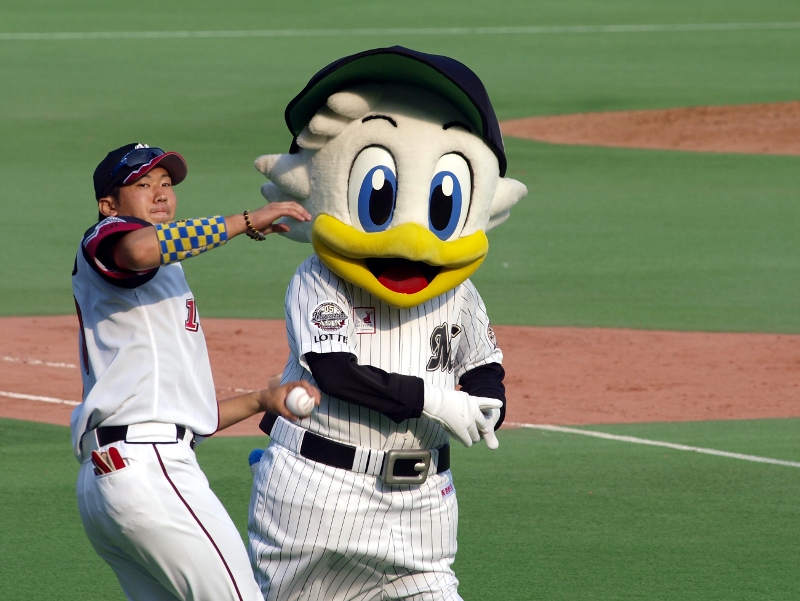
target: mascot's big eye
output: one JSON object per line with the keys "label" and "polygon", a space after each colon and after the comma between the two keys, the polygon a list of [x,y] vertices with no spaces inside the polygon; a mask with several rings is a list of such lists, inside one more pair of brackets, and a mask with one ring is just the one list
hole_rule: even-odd
{"label": "mascot's big eye", "polygon": [[436,170],[431,183],[429,205],[429,224],[430,230],[443,240],[451,239],[460,233],[467,215],[469,207],[472,187],[470,170],[466,160],[459,154],[449,154],[440,158],[436,165]]}
{"label": "mascot's big eye", "polygon": [[359,226],[366,232],[379,232],[387,229],[391,222],[396,200],[397,188],[396,169],[393,157],[386,149],[377,146],[365,148],[357,157],[351,170],[348,191],[348,199],[351,217],[354,226]]}

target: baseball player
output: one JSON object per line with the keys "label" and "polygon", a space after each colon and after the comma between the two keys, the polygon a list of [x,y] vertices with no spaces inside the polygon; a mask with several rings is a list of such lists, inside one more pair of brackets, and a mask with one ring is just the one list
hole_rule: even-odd
{"label": "baseball player", "polygon": [[289,356],[282,381],[307,380],[323,391],[319,409],[297,423],[266,413],[260,427],[272,438],[255,472],[249,527],[250,553],[265,599],[460,599],[451,565],[455,557],[458,516],[455,485],[450,470],[450,437],[469,447],[483,439],[493,449],[499,445],[494,431],[502,421],[505,403],[502,360],[482,299],[468,278],[489,250],[484,231],[490,219],[501,221],[526,188],[503,177],[505,158],[493,110],[477,76],[455,60],[396,47],[363,52],[340,60],[320,71],[288,106],[285,118],[296,137],[289,154],[261,157],[255,164],[272,180],[261,189],[268,199],[301,198],[314,220],[294,229],[295,239],[309,239],[316,252],[299,267],[289,285],[285,303]]}
{"label": "baseball player", "polygon": [[292,420],[283,403],[288,390],[299,384],[318,399],[319,392],[307,383],[291,383],[217,402],[205,342],[196,304],[179,261],[217,247],[243,232],[260,241],[269,232],[287,230],[273,221],[286,215],[303,222],[310,215],[294,202],[273,204],[245,214],[174,221],[177,201],[173,186],[184,180],[188,167],[179,154],[132,143],[110,152],[93,173],[100,221],[87,230],[80,244],[71,275],[80,326],[80,354],[84,391],[82,404],[73,411],[71,422],[73,451],[81,464],[77,485],[79,511],[88,537],[97,553],[112,567],[128,600],[233,600],[262,601],[260,590],[255,582],[240,535],[197,464],[193,450],[195,441],[266,409]]}

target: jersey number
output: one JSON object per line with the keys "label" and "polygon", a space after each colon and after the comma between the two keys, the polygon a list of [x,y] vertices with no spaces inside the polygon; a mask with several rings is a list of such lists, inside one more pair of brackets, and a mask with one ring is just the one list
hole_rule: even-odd
{"label": "jersey number", "polygon": [[196,304],[195,299],[191,298],[186,300],[186,305],[188,312],[187,318],[185,324],[186,329],[193,332],[197,332],[199,328],[199,324],[197,314]]}

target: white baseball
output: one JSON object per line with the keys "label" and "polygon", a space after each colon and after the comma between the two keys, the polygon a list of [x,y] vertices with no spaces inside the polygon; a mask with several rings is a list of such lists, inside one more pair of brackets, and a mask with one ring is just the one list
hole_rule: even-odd
{"label": "white baseball", "polygon": [[315,406],[315,401],[313,397],[307,394],[306,390],[299,386],[289,391],[285,399],[285,404],[288,410],[293,414],[299,417],[306,417],[311,414]]}

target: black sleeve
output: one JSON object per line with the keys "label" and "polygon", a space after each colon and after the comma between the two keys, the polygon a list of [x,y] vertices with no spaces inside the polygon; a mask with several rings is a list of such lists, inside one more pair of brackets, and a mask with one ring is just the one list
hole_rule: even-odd
{"label": "black sleeve", "polygon": [[490,363],[470,370],[463,374],[459,382],[461,386],[461,390],[473,396],[487,397],[497,399],[503,402],[499,419],[495,426],[496,431],[505,419],[506,405],[505,390],[503,379],[505,374],[504,369],[500,363]]}
{"label": "black sleeve", "polygon": [[397,423],[410,418],[417,418],[421,416],[424,402],[424,383],[421,378],[388,372],[372,366],[358,364],[356,356],[350,353],[342,352],[319,353],[307,352],[305,357],[317,385],[323,392],[339,399],[382,413]]}

